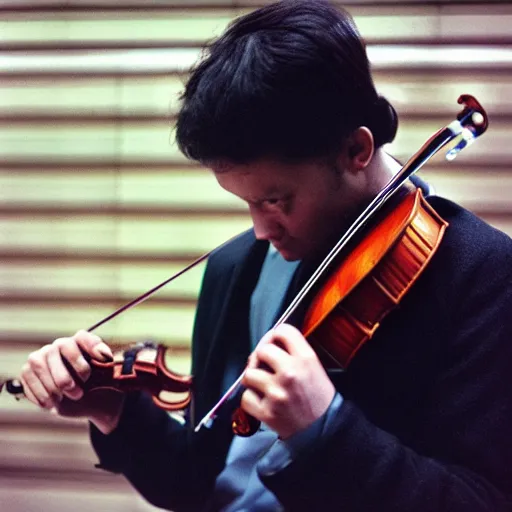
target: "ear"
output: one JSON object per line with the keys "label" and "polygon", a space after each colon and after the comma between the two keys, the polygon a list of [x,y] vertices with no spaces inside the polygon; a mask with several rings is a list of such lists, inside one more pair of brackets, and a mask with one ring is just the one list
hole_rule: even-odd
{"label": "ear", "polygon": [[349,137],[347,141],[347,158],[348,162],[347,169],[353,172],[358,172],[366,168],[369,164],[374,154],[374,141],[372,132],[366,126],[361,126],[354,131]]}

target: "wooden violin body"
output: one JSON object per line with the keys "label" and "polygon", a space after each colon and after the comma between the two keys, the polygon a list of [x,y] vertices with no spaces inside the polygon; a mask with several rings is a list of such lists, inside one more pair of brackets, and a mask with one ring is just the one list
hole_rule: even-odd
{"label": "wooden violin body", "polygon": [[382,221],[378,223],[333,272],[315,296],[305,316],[302,332],[326,364],[333,363],[337,366],[346,368],[360,347],[371,338],[385,316],[396,307],[424,270],[440,244],[447,224],[424,199],[421,189],[409,193]]}

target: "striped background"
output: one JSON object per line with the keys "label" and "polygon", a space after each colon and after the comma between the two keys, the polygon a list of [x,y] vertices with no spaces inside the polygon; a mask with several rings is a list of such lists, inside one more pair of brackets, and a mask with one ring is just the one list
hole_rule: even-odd
{"label": "striped background", "polygon": [[[186,71],[199,55],[201,44],[222,31],[233,17],[265,3],[253,1],[32,0],[0,1],[0,337],[1,371],[15,376],[28,353],[51,340],[89,326],[120,305],[172,274],[192,259],[251,225],[244,205],[221,190],[207,172],[183,159],[173,142],[173,124]],[[486,135],[449,165],[440,156],[422,173],[440,193],[455,199],[505,231],[512,234],[510,121],[512,114],[512,2],[360,1],[345,3],[366,38],[378,89],[396,106],[401,118],[399,135],[388,151],[400,159],[407,159],[435,130],[451,121],[459,110],[456,100],[461,93],[474,94],[487,109],[492,124]],[[0,396],[0,509],[19,511],[82,510],[148,510],[147,505],[119,478],[94,469],[84,423],[58,420],[27,405]],[[188,371],[189,340],[202,268],[197,268],[148,302],[97,331],[110,342],[125,343],[151,338],[171,346],[172,366],[179,371]]]}

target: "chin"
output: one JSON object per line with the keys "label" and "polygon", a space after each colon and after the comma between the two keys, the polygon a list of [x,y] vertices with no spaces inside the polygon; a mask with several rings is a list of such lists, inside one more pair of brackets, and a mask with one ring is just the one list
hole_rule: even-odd
{"label": "chin", "polygon": [[275,247],[274,245],[275,248],[286,261],[291,262],[296,261],[301,259],[301,255],[298,255],[295,251],[288,249],[284,247]]}
{"label": "chin", "polygon": [[280,252],[281,256],[288,262],[292,262],[296,261],[301,260],[301,257],[295,254],[286,253]]}

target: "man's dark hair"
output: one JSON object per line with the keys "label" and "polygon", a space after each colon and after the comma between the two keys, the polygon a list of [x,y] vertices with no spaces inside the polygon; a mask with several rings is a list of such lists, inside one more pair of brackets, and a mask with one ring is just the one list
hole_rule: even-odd
{"label": "man's dark hair", "polygon": [[224,161],[246,163],[265,157],[288,161],[330,156],[336,154],[349,134],[359,126],[366,126],[372,131],[376,147],[393,140],[397,129],[397,116],[392,106],[376,92],[371,75],[365,46],[349,14],[323,0],[285,0],[265,6],[233,21],[224,34],[206,47],[204,57],[191,74],[182,97],[183,104],[178,116],[176,131],[178,146],[187,157],[201,162]]}

